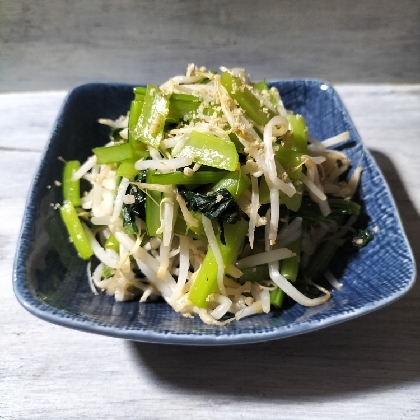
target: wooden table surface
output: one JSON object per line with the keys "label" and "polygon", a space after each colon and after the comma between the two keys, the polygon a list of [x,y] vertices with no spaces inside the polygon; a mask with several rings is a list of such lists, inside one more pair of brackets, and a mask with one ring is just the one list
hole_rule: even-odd
{"label": "wooden table surface", "polygon": [[[0,419],[128,419],[133,418],[156,419],[258,419],[420,419],[420,281],[398,302],[361,318],[309,334],[257,345],[209,348],[156,345],[132,342],[84,333],[49,324],[34,317],[18,304],[12,292],[12,265],[27,193],[65,92],[37,92],[0,95],[0,346]],[[373,153],[393,192],[417,261],[420,261],[420,164],[420,85],[337,85],[337,89],[346,104],[365,143]]]}

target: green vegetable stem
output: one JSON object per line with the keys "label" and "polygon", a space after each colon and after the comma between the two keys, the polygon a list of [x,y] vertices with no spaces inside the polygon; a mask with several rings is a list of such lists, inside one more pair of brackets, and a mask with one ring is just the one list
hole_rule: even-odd
{"label": "green vegetable stem", "polygon": [[[187,119],[197,110],[201,103],[201,101],[198,97],[186,94],[172,94],[169,99],[169,110],[166,119],[165,124],[177,124],[179,121]],[[135,111],[133,114],[133,122],[135,121],[134,125],[137,123],[144,101],[147,90],[145,87],[134,87],[135,101],[139,103],[136,107],[140,108],[140,112]],[[130,107],[130,114],[132,112]]]}
{"label": "green vegetable stem", "polygon": [[90,258],[93,254],[93,251],[88,239],[83,229],[81,222],[75,209],[70,201],[64,201],[63,205],[60,208],[60,213],[69,235],[76,249],[82,258],[86,260]]}
{"label": "green vegetable stem", "polygon": [[80,180],[73,180],[72,177],[74,172],[80,168],[80,162],[76,160],[72,161],[69,161],[65,164],[63,174],[63,192],[64,200],[71,202],[73,206],[78,207],[81,205],[80,188]]}
{"label": "green vegetable stem", "polygon": [[112,233],[107,239],[104,246],[106,248],[104,249],[109,249],[114,251],[118,253],[119,251],[119,242]]}
{"label": "green vegetable stem", "polygon": [[134,156],[134,151],[132,146],[128,142],[123,144],[106,147],[99,147],[92,149],[97,158],[97,164],[108,164],[120,162],[128,159],[132,159]]}
{"label": "green vegetable stem", "polygon": [[[208,304],[207,297],[211,294],[217,291],[217,278],[218,266],[212,250],[209,249],[189,293],[189,300],[196,306],[200,308],[206,308]],[[224,233],[226,244],[224,245],[217,237],[217,244],[221,252],[225,268],[229,267],[236,257],[248,231],[248,224],[244,219],[235,224],[225,224],[224,229]]]}
{"label": "green vegetable stem", "polygon": [[129,114],[129,121],[128,125],[129,131],[129,143],[133,145],[139,142],[133,137],[133,131],[135,128],[138,122],[141,113],[143,108],[144,98],[144,94],[139,101],[137,98],[131,102],[131,104]]}
{"label": "green vegetable stem", "polygon": [[169,101],[165,95],[160,90],[156,85],[148,85],[144,98],[143,106],[137,122],[132,132],[133,139],[140,141],[156,148],[158,148],[163,137],[164,124],[169,111]]}
{"label": "green vegetable stem", "polygon": [[235,145],[232,141],[223,139],[219,137],[195,131],[192,131],[183,147],[174,155],[177,157],[188,157],[192,158],[194,162],[213,167],[230,171],[234,171],[238,168],[239,157]]}
{"label": "green vegetable stem", "polygon": [[284,298],[284,291],[279,288],[273,289],[275,290],[270,291],[270,304],[275,307],[277,308],[281,308],[283,304]]}
{"label": "green vegetable stem", "polygon": [[304,118],[300,115],[289,114],[287,117],[292,132],[292,136],[290,142],[290,149],[299,152],[303,154],[307,154],[307,129]]}
{"label": "green vegetable stem", "polygon": [[247,117],[254,121],[257,125],[262,126],[266,125],[271,118],[278,114],[268,109],[264,110],[260,105],[259,99],[253,94],[248,86],[238,77],[234,76],[228,72],[223,72],[220,77],[221,85],[226,89],[229,94],[239,105],[244,111]]}
{"label": "green vegetable stem", "polygon": [[[162,193],[158,191],[148,190],[146,194],[146,200],[145,205],[146,215],[145,213],[147,233],[150,236],[155,236],[162,237],[157,232],[161,225],[160,210],[160,204],[162,200]],[[149,169],[147,172],[146,183],[151,183],[154,171]]]}
{"label": "green vegetable stem", "polygon": [[135,161],[129,160],[128,160],[121,162],[121,163],[118,168],[117,172],[117,176],[122,177],[128,178],[130,180],[134,179],[134,177],[140,172],[134,167]]}
{"label": "green vegetable stem", "polygon": [[202,171],[196,172],[191,175],[186,175],[182,172],[177,171],[172,173],[164,174],[152,174],[150,178],[151,183],[155,184],[166,185],[191,185],[212,184],[218,182],[225,175],[225,171]]}
{"label": "green vegetable stem", "polygon": [[211,189],[212,192],[219,191],[217,190],[225,189],[229,191],[233,198],[237,199],[241,196],[243,192],[249,188],[251,184],[250,178],[246,175],[242,169],[240,169],[233,172],[229,172],[224,175]]}
{"label": "green vegetable stem", "polygon": [[282,261],[281,270],[281,274],[287,279],[295,283],[299,269],[302,237],[300,237],[286,247],[296,254],[295,256],[286,259]]}

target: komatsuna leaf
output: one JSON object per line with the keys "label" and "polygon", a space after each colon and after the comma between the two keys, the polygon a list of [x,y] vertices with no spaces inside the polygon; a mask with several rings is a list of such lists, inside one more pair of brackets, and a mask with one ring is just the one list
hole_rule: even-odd
{"label": "komatsuna leaf", "polygon": [[178,190],[186,202],[187,207],[191,211],[199,211],[211,220],[215,220],[232,224],[236,223],[241,219],[239,207],[232,195],[227,189],[223,188],[211,193],[205,194],[191,191],[185,188],[179,188]]}
{"label": "komatsuna leaf", "polygon": [[[127,233],[132,234],[138,233],[138,229],[135,220],[135,216],[145,221],[145,204],[146,196],[145,192],[136,186],[131,183],[126,193],[134,196],[135,202],[132,204],[123,204],[122,211],[123,226]],[[142,183],[146,181],[146,177],[147,171],[145,170],[137,174],[134,180],[136,182]]]}

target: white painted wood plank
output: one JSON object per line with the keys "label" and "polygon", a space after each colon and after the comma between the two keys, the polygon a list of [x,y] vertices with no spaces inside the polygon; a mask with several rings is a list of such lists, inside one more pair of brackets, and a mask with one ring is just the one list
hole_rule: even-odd
{"label": "white painted wood plank", "polygon": [[41,96],[37,93],[14,94],[10,93],[0,95],[0,110],[2,131],[0,134],[0,150],[10,150],[26,148],[29,151],[42,151],[52,130],[55,119],[66,94],[65,90],[56,92],[50,92],[46,95]]}
{"label": "white painted wood plank", "polygon": [[[213,415],[219,418],[246,419],[338,419],[418,419],[420,415],[420,338],[419,283],[404,297],[393,305],[359,319],[317,332],[264,344],[221,348],[193,348],[135,343],[78,332],[49,324],[34,317],[21,308],[13,296],[11,281],[12,262],[27,191],[64,93],[43,93],[27,95],[0,95],[0,112],[7,109],[8,119],[0,119],[0,266],[2,292],[0,300],[0,419],[75,419],[86,418],[109,419],[147,418],[174,419],[206,419]],[[364,141],[375,153],[395,196],[417,260],[420,261],[420,234],[418,190],[420,149],[416,146],[420,135],[420,86],[340,86],[336,88],[342,96]],[[16,144],[12,150],[4,134],[5,128]]]}
{"label": "white painted wood plank", "polygon": [[[420,126],[419,122],[420,108],[420,85],[409,86],[401,85],[338,85],[336,89],[344,101],[364,143],[373,151],[377,153],[377,159],[388,158],[396,168],[397,174],[401,177],[410,197],[416,208],[420,209],[420,167],[416,162],[420,157],[419,141],[420,137]],[[381,166],[382,171],[391,175],[393,171],[387,171],[387,166]]]}

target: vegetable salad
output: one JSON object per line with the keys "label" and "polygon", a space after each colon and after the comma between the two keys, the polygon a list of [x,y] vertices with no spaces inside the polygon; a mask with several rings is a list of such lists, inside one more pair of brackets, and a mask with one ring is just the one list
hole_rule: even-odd
{"label": "vegetable salad", "polygon": [[[343,180],[351,164],[345,154],[330,147],[349,140],[347,131],[322,141],[310,137],[303,117],[285,109],[279,92],[264,81],[253,83],[242,69],[221,68],[218,73],[189,64],[185,75],[173,77],[160,86],[136,87],[128,113],[117,120],[100,119],[99,123],[110,126],[110,141],[102,147],[97,147],[85,162],[69,161],[65,163],[63,178],[63,203],[59,209],[72,242],[81,258],[88,260],[95,255],[99,263],[89,275],[93,293],[106,292],[119,301],[138,299],[142,302],[162,298],[183,316],[199,316],[205,323],[221,325],[258,313],[267,313],[274,308],[281,308],[286,295],[305,307],[319,305],[330,299],[330,292],[313,282],[322,274],[335,286],[340,285],[327,267],[337,248],[344,243],[361,209],[352,199],[357,187],[362,169],[355,167],[349,180]],[[320,290],[318,297],[308,296],[296,287],[298,279]],[[82,178],[90,183],[90,189],[81,195],[80,182]]]}

